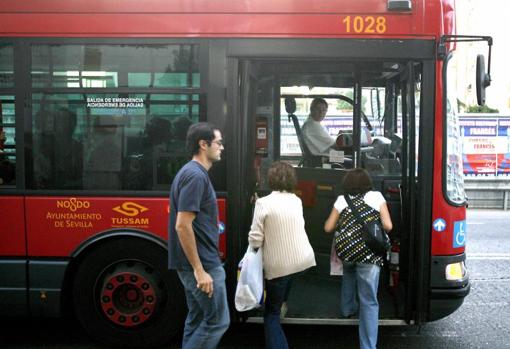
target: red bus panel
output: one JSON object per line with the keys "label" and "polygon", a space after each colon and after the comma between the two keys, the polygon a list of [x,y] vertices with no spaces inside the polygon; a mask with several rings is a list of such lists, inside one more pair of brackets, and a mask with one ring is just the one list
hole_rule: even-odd
{"label": "red bus panel", "polygon": [[0,256],[7,256],[26,257],[25,225],[25,217],[24,212],[23,197],[17,196],[0,196],[0,212],[2,212],[2,221],[0,251]]}
{"label": "red bus panel", "polygon": [[84,2],[70,2],[66,0],[29,1],[3,0],[0,12],[3,36],[90,37],[266,37],[335,37],[339,36],[358,37],[385,37],[436,36],[446,33],[451,34],[455,27],[453,12],[454,0],[413,0],[412,11],[404,12],[387,11],[388,0],[346,0],[326,1],[282,0],[274,2],[264,0],[236,1],[137,0],[125,0],[121,3],[108,0],[91,0]]}
{"label": "red bus panel", "polygon": [[[68,256],[84,241],[96,234],[117,229],[130,229],[154,234],[166,240],[168,233],[168,219],[169,207],[167,198],[105,198],[83,197],[28,197],[26,202],[28,253],[32,256]],[[219,216],[220,221],[225,227],[225,200],[221,198],[218,202],[220,211]],[[225,237],[223,232],[220,242],[223,256],[225,255]]]}

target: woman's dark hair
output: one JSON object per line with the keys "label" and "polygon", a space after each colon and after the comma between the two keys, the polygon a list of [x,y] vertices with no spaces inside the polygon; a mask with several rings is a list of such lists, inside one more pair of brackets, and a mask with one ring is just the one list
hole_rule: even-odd
{"label": "woman's dark hair", "polygon": [[201,122],[191,125],[188,129],[186,140],[186,148],[188,152],[191,156],[195,155],[199,153],[200,146],[199,144],[200,140],[205,140],[209,145],[214,140],[215,136],[214,131],[218,129],[209,123],[205,122]]}
{"label": "woman's dark hair", "polygon": [[268,178],[269,186],[271,190],[280,191],[292,192],[297,184],[297,179],[295,169],[290,165],[286,163],[277,161],[279,162],[274,162],[268,172]]}
{"label": "woman's dark hair", "polygon": [[343,187],[344,194],[363,194],[373,189],[373,183],[368,173],[365,169],[359,168],[355,168],[355,169],[348,171],[345,176],[342,183]]}

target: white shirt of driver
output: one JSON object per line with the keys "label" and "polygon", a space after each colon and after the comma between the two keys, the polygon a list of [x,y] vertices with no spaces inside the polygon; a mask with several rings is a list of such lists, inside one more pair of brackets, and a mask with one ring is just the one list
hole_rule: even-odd
{"label": "white shirt of driver", "polygon": [[331,146],[335,145],[335,140],[329,134],[326,128],[319,122],[315,120],[309,116],[304,123],[301,129],[302,133],[303,139],[312,154],[315,155],[329,156],[329,151]]}

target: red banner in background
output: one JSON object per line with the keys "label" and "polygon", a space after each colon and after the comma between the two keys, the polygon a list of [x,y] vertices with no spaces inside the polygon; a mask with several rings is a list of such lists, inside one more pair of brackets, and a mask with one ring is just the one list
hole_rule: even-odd
{"label": "red banner in background", "polygon": [[510,177],[510,117],[476,117],[460,116],[461,135],[463,140],[463,159],[464,173],[466,177]]}

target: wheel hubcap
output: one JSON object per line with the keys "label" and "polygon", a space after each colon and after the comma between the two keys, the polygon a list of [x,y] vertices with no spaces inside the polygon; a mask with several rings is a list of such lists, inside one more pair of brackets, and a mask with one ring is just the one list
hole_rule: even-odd
{"label": "wheel hubcap", "polygon": [[143,268],[142,271],[136,270],[124,271],[117,271],[106,278],[100,293],[101,309],[106,317],[116,324],[125,327],[130,327],[142,324],[148,320],[154,312],[158,299],[155,283],[149,279],[150,275],[144,275]]}

